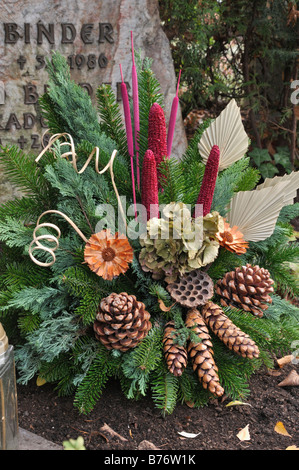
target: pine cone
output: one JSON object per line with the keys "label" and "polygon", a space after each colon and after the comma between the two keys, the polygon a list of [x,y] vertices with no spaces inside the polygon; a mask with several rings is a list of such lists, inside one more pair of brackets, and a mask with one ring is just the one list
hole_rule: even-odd
{"label": "pine cone", "polygon": [[113,293],[101,300],[95,322],[93,326],[96,338],[109,350],[116,349],[124,352],[137,346],[147,334],[151,327],[150,315],[145,309],[145,305],[141,302],[137,301],[135,296],[124,293],[117,294]]}
{"label": "pine cone", "polygon": [[233,271],[226,273],[222,280],[218,280],[215,287],[215,291],[221,298],[221,306],[230,306],[242,309],[251,313],[259,317],[263,317],[263,310],[265,310],[269,307],[264,302],[272,303],[272,300],[269,294],[275,290],[272,286],[274,282],[270,277],[269,271],[256,265],[255,267],[248,264],[246,266],[238,267]]}
{"label": "pine cone", "polygon": [[213,296],[214,288],[212,280],[208,274],[200,270],[194,270],[181,277],[178,281],[171,284],[167,286],[167,290],[170,292],[171,296],[175,301],[184,306],[191,308],[203,305]]}
{"label": "pine cone", "polygon": [[251,359],[259,357],[259,349],[253,340],[245,333],[238,328],[223,312],[222,308],[210,301],[202,308],[201,313],[205,322],[213,332],[213,333],[217,335],[228,348],[241,356]]}
{"label": "pine cone", "polygon": [[179,345],[174,342],[175,338],[175,331],[174,322],[170,321],[165,325],[163,341],[163,349],[167,365],[169,370],[173,375],[177,376],[181,376],[183,372],[187,365],[188,358],[187,357],[187,352],[184,347]]}
{"label": "pine cone", "polygon": [[197,374],[200,381],[205,389],[209,389],[211,393],[219,397],[223,395],[224,391],[219,382],[218,369],[214,361],[212,344],[209,332],[198,310],[194,308],[188,311],[186,321],[186,325],[188,328],[192,328],[199,338],[200,342],[196,343],[190,342],[188,346],[188,353],[193,365],[193,369]]}

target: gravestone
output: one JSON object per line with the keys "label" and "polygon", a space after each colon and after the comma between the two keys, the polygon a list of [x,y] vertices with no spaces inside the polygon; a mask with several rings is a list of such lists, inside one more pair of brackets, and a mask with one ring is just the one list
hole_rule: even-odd
{"label": "gravestone", "polygon": [[[67,58],[73,79],[89,93],[94,103],[97,87],[103,83],[110,83],[121,105],[120,88],[121,78],[119,64],[121,64],[124,78],[130,94],[132,61],[131,48],[131,30],[134,38],[134,50],[141,51],[142,57],[149,57],[153,59],[152,69],[160,83],[165,99],[166,122],[168,122],[171,108],[172,100],[175,95],[177,78],[175,74],[168,41],[161,27],[157,0],[93,0],[88,2],[76,0],[6,0],[0,3],[0,137],[1,145],[17,145],[20,149],[37,155],[42,149],[41,138],[47,127],[40,114],[37,99],[44,93],[48,78],[45,59],[50,57],[52,51],[58,51]],[[173,155],[179,158],[186,146],[186,139],[181,114],[179,109],[173,147]],[[0,201],[7,200],[17,194],[0,175]]]}

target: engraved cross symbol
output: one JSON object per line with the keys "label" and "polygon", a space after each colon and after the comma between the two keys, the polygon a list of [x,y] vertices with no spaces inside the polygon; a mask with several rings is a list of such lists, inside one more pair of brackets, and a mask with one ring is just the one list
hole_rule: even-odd
{"label": "engraved cross symbol", "polygon": [[24,66],[26,62],[26,58],[24,56],[20,55],[17,61],[18,65],[19,63],[20,69],[21,70],[25,69],[24,68]]}
{"label": "engraved cross symbol", "polygon": [[25,139],[23,135],[21,136],[20,137],[17,142],[19,143],[21,149],[24,149],[24,145],[27,143],[27,139]]}

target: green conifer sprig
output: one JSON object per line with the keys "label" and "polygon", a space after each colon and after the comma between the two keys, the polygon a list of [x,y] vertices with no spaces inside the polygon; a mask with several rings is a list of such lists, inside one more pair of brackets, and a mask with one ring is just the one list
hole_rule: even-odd
{"label": "green conifer sprig", "polygon": [[[96,109],[93,105],[91,99],[86,91],[71,79],[69,67],[65,58],[60,53],[55,52],[47,63],[47,70],[49,74],[49,86],[46,94],[40,98],[41,111],[44,118],[48,125],[51,134],[62,133],[67,133],[71,135],[74,141],[77,150],[77,145],[81,145],[85,142],[88,142],[92,150],[96,145],[100,150],[100,160],[101,168],[105,167],[109,161],[116,145],[112,138],[104,133],[100,125]],[[120,187],[123,181],[130,181],[129,172],[126,163],[120,155],[115,159],[114,166],[114,173],[117,186]],[[110,178],[108,174],[107,182],[111,183]]]}
{"label": "green conifer sprig", "polygon": [[9,148],[7,147],[0,149],[0,166],[3,173],[6,178],[21,191],[31,196],[36,197],[44,201],[49,198],[49,186],[40,168],[36,164],[32,155],[27,155],[17,147],[13,146]]}
{"label": "green conifer sprig", "polygon": [[102,120],[101,123],[101,127],[107,136],[108,135],[113,139],[117,146],[118,151],[129,161],[129,157],[127,143],[127,138],[123,123],[122,114],[121,116],[120,108],[116,100],[115,94],[114,94],[110,85],[103,84],[98,88],[97,93],[97,99],[99,115]]}

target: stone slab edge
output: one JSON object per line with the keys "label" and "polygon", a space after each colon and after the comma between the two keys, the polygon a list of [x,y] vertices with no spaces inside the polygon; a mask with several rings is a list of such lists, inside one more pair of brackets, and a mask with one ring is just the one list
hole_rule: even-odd
{"label": "stone slab edge", "polygon": [[39,436],[35,435],[35,434],[21,428],[19,430],[19,450],[63,450],[63,446],[58,445]]}

